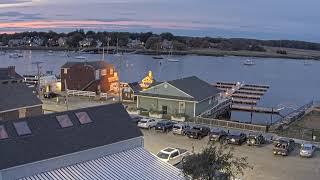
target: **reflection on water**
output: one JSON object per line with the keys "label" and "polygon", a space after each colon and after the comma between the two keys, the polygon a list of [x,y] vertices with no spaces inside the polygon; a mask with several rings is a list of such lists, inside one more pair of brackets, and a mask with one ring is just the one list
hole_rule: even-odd
{"label": "reflection on water", "polygon": [[[320,62],[313,61],[311,65],[305,66],[304,61],[283,59],[263,58],[254,58],[256,66],[244,66],[243,63],[248,58],[244,57],[220,57],[198,56],[181,56],[179,62],[169,62],[164,59],[158,60],[152,59],[151,56],[141,55],[125,55],[121,57],[116,57],[112,55],[106,55],[107,61],[115,65],[120,71],[120,77],[122,81],[130,82],[139,81],[146,75],[149,70],[152,70],[157,81],[161,81],[170,80],[187,76],[194,75],[211,83],[218,81],[254,83],[270,85],[270,88],[257,105],[262,106],[278,108],[280,104],[288,104],[298,107],[314,99],[320,99],[320,78]],[[15,59],[9,58],[8,53],[0,57],[0,65],[4,67],[11,65],[15,65],[19,74],[25,74],[36,73],[36,67],[32,65],[32,62],[39,61],[43,61],[41,72],[52,71],[59,75],[61,65],[68,61],[80,61],[72,57],[67,57],[65,52],[54,52],[54,55],[48,55],[48,51],[23,51],[24,57]],[[232,112],[232,119],[239,119],[243,121],[251,121],[250,113],[242,112]],[[270,122],[271,118],[269,114],[261,114],[253,113],[253,120],[265,123]],[[87,58],[86,61],[90,61],[101,60],[103,56],[96,54],[84,54]],[[293,109],[286,109],[281,113],[285,114]]]}

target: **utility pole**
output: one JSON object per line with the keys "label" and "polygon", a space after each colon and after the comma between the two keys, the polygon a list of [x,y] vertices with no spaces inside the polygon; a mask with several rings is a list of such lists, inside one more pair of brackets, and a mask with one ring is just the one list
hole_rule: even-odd
{"label": "utility pole", "polygon": [[67,110],[69,110],[68,103],[68,93],[67,82],[65,78],[64,82],[65,88],[66,93],[65,91],[66,95],[65,96],[65,102]]}
{"label": "utility pole", "polygon": [[31,64],[36,65],[37,69],[37,91],[39,99],[41,98],[41,95],[40,92],[41,94],[40,89],[40,71],[41,67],[40,64],[44,63],[40,61],[36,61],[38,62],[34,62]]}

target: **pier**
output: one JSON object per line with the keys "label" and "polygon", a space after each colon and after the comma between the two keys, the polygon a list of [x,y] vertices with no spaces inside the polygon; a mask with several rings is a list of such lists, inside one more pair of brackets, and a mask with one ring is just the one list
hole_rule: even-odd
{"label": "pier", "polygon": [[278,114],[280,113],[278,109],[263,107],[251,106],[245,105],[233,104],[232,106],[232,110],[244,111],[253,112],[263,113],[272,114]]}
{"label": "pier", "polygon": [[217,83],[213,85],[221,90],[225,91],[225,96],[231,97],[232,99],[232,110],[244,111],[251,112],[263,113],[272,114],[280,114],[279,109],[264,107],[260,107],[256,106],[259,101],[262,97],[268,90],[271,87],[267,85],[257,84],[244,84],[237,82],[238,83],[228,82],[217,82]]}

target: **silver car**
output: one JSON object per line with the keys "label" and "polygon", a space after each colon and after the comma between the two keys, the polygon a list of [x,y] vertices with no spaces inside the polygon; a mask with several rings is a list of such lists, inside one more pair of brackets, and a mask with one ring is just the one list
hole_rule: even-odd
{"label": "silver car", "polygon": [[301,147],[300,152],[300,156],[303,157],[312,157],[314,152],[315,152],[316,146],[312,144],[302,144]]}
{"label": "silver car", "polygon": [[173,127],[172,132],[173,130],[173,134],[184,135],[186,135],[186,130],[190,128],[190,126],[182,123],[178,123],[180,124],[175,124]]}

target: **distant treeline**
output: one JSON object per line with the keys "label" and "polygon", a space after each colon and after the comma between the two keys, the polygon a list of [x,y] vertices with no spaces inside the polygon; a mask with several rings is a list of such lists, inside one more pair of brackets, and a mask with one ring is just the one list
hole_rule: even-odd
{"label": "distant treeline", "polygon": [[0,34],[0,43],[3,45],[8,45],[9,41],[15,39],[28,39],[36,37],[41,40],[41,46],[59,46],[58,42],[59,38],[64,38],[66,42],[63,46],[75,48],[80,47],[79,42],[85,39],[92,39],[90,46],[95,47],[99,41],[104,46],[106,46],[108,41],[110,46],[116,46],[117,42],[120,47],[126,47],[130,40],[139,40],[143,44],[142,48],[151,49],[164,48],[164,42],[170,42],[171,46],[176,50],[186,50],[191,48],[195,49],[200,48],[213,48],[223,50],[237,51],[238,50],[261,51],[266,51],[264,47],[265,46],[284,48],[291,48],[311,50],[320,50],[320,43],[314,43],[301,41],[287,40],[258,40],[254,39],[232,38],[228,39],[226,38],[198,37],[176,36],[170,33],[157,34],[150,32],[139,33],[119,32],[97,32],[91,31],[78,30],[68,33],[57,33],[52,31],[46,32],[26,32],[11,34]]}

